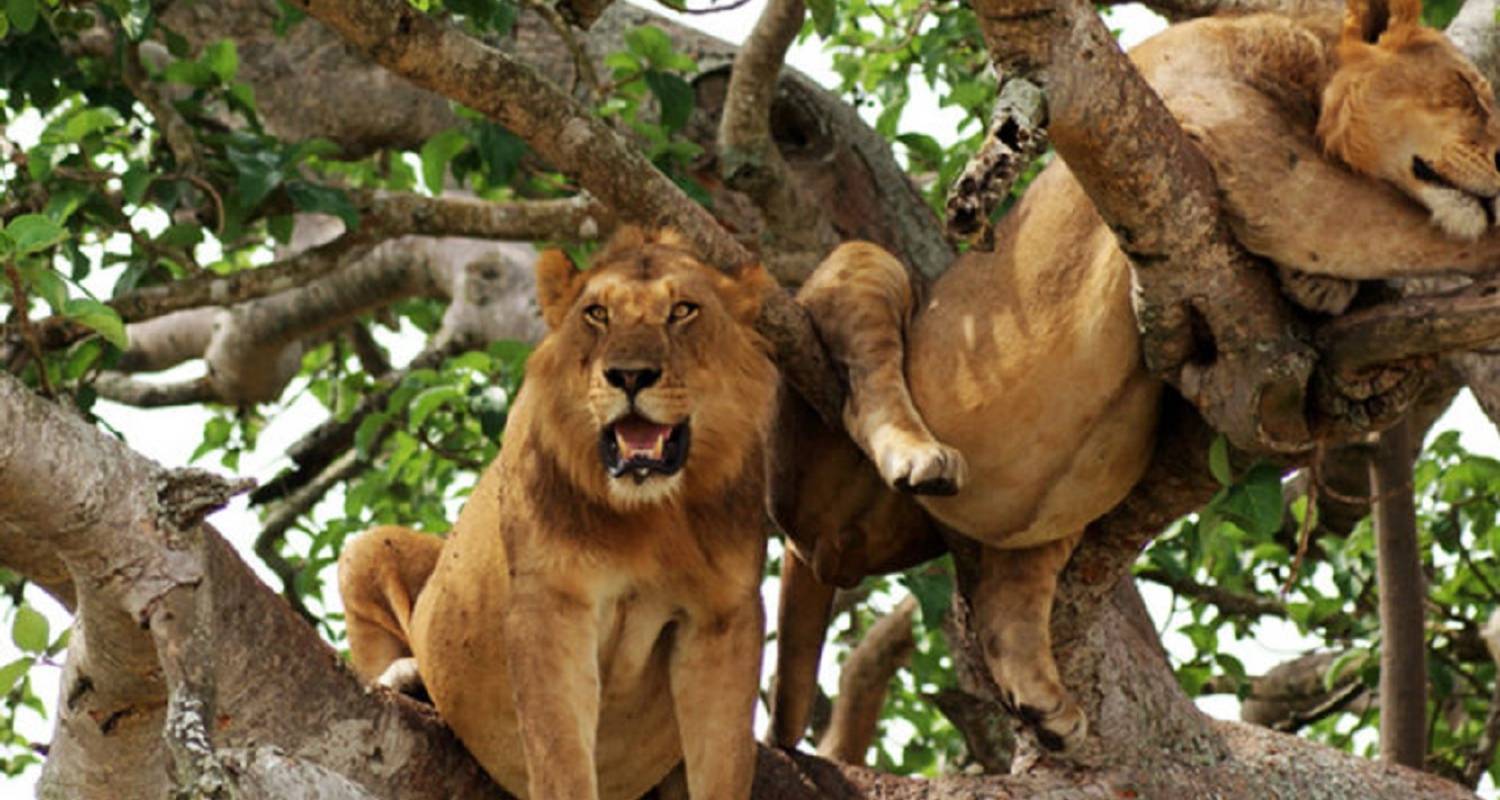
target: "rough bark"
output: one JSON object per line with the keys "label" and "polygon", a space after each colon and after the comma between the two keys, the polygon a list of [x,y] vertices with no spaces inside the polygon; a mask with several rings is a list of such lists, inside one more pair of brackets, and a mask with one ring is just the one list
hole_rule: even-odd
{"label": "rough bark", "polygon": [[1370,461],[1371,485],[1375,495],[1374,522],[1376,541],[1381,640],[1380,661],[1380,750],[1383,761],[1421,769],[1426,756],[1427,704],[1426,645],[1424,631],[1426,593],[1416,527],[1410,422],[1404,419],[1380,435]]}
{"label": "rough bark", "polygon": [[49,574],[54,557],[67,566],[77,598],[78,620],[63,676],[57,731],[43,777],[43,797],[79,798],[162,797],[169,787],[168,748],[163,734],[169,715],[168,686],[201,683],[205,677],[173,677],[172,648],[184,639],[166,617],[176,597],[196,598],[200,641],[188,650],[207,660],[216,694],[211,729],[214,747],[276,748],[288,757],[317,764],[383,797],[493,797],[493,787],[434,717],[409,704],[364,691],[318,635],[258,581],[211,527],[193,522],[203,491],[182,492],[184,475],[166,471],[57,406],[39,399],[10,376],[0,376],[0,413],[10,434],[0,440],[0,537],[31,542],[32,562],[23,553],[7,552],[7,565],[24,575]]}
{"label": "rough bark", "polygon": [[802,0],[770,0],[736,57],[726,93],[718,134],[718,157],[720,173],[729,187],[743,192],[762,210],[765,220],[760,249],[777,280],[786,285],[799,285],[840,240],[820,207],[812,203],[795,181],[771,134],[771,113],[786,52],[801,27],[806,12]]}

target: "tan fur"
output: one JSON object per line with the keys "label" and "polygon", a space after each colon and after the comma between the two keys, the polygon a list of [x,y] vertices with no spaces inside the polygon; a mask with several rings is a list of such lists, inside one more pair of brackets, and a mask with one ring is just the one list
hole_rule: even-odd
{"label": "tan fur", "polygon": [[[1085,527],[1120,501],[1138,480],[1152,455],[1161,385],[1144,370],[1131,300],[1131,271],[1112,234],[1061,160],[1043,172],[996,230],[996,252],[965,254],[942,276],[917,310],[900,264],[870,245],[845,245],[821,264],[799,295],[821,336],[851,377],[845,427],[888,486],[920,486],[929,475],[963,484],[957,495],[915,497],[931,519],[983,545],[972,599],[985,659],[1004,696],[1050,748],[1076,746],[1087,734],[1085,716],[1061,685],[1051,652],[1050,613],[1057,577]],[[1356,0],[1339,40],[1337,19],[1295,21],[1268,15],[1196,21],[1173,27],[1132,54],[1142,72],[1207,153],[1223,186],[1241,180],[1222,156],[1221,131],[1251,139],[1285,131],[1322,131],[1327,153],[1428,203],[1436,224],[1451,233],[1470,234],[1425,182],[1412,175],[1413,157],[1425,158],[1464,202],[1487,200],[1500,190],[1490,89],[1444,39],[1416,27],[1416,0],[1398,0],[1388,22]],[[820,515],[802,513],[779,500],[772,504],[800,559],[785,575],[784,597],[809,599],[821,620],[829,582],[854,580],[875,565],[868,554],[913,554],[934,537],[930,526],[897,514],[839,513],[837,500]],[[773,497],[814,497],[817,486],[869,487],[869,468],[795,473],[779,467]],[[790,692],[809,683],[811,635],[799,629],[795,652],[782,640],[778,684]],[[779,696],[772,727],[778,744],[792,745],[801,737],[806,698]],[[1281,248],[1322,264],[1317,241],[1280,242]],[[1299,288],[1331,303],[1347,302],[1347,296],[1298,280]],[[1367,180],[1351,183],[1350,194],[1387,192]],[[1404,265],[1377,262],[1359,267],[1376,273]],[[1317,199],[1337,209],[1340,199],[1321,194]],[[1274,155],[1280,139],[1257,145]],[[1253,231],[1260,221],[1239,217]],[[861,544],[830,548],[827,541]]]}
{"label": "tan fur", "polygon": [[[748,797],[754,761],[751,727],[764,625],[759,593],[763,562],[764,452],[778,379],[763,342],[751,326],[770,281],[757,266],[732,281],[698,262],[675,238],[628,230],[616,236],[587,272],[576,272],[561,253],[545,253],[539,266],[539,298],[552,332],[533,352],[496,461],[485,471],[447,541],[398,528],[377,528],[348,543],[339,563],[353,662],[362,679],[375,680],[402,656],[414,655],[422,681],[442,716],[490,774],[508,791],[537,800],[635,800],[684,759],[690,796],[739,800]],[[597,446],[602,428],[627,412],[631,401],[603,377],[606,368],[660,369],[660,380],[635,394],[634,411],[666,425],[688,420],[692,438],[682,470],[671,476],[609,478]],[[668,321],[677,302],[698,304],[690,320]],[[601,306],[602,323],[585,312]]]}

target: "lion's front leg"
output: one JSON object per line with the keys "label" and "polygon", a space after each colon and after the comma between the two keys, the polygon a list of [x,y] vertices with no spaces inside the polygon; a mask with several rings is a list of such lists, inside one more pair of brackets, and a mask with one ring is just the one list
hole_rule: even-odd
{"label": "lion's front leg", "polygon": [[503,623],[507,663],[526,764],[530,800],[596,800],[598,796],[595,750],[601,692],[597,658],[598,635],[594,603],[589,599],[534,579],[518,578],[513,584]]}
{"label": "lion's front leg", "polygon": [[753,592],[730,612],[704,613],[684,619],[676,632],[669,663],[669,678],[677,723],[684,753],[689,796],[694,800],[747,800],[750,795],[756,752],[751,724],[757,695],[765,617],[758,593]]}

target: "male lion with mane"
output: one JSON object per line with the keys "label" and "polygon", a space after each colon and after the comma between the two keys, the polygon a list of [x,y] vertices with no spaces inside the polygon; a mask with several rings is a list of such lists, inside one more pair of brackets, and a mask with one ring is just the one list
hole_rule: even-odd
{"label": "male lion with mane", "polygon": [[579,273],[560,251],[544,252],[538,264],[538,295],[550,332],[528,359],[524,384],[512,407],[500,453],[482,476],[446,541],[398,527],[375,528],[348,543],[339,561],[339,575],[354,669],[364,681],[408,683],[412,665],[442,717],[498,784],[531,800],[635,800],[684,760],[691,797],[739,800],[749,797],[754,761],[752,722],[764,626],[759,592],[764,558],[764,457],[778,379],[766,344],[751,327],[771,280],[758,265],[730,279],[698,261],[675,234],[624,229]]}
{"label": "male lion with mane", "polygon": [[[965,253],[918,301],[900,262],[873,244],[845,244],[820,265],[798,295],[833,356],[850,375],[844,425],[868,462],[795,407],[783,414],[778,446],[836,454],[819,460],[775,458],[772,510],[788,536],[771,735],[774,744],[794,746],[805,729],[834,584],[847,586],[869,573],[903,568],[941,549],[940,528],[979,542],[979,561],[963,569],[983,656],[1004,700],[1049,749],[1073,748],[1087,736],[1086,716],[1061,684],[1051,651],[1050,614],[1058,578],[1086,526],[1116,505],[1140,478],[1152,455],[1162,386],[1143,366],[1127,258],[1064,162],[1054,161],[998,225],[995,251]],[[1341,26],[1336,15],[1295,19],[1271,14],[1198,20],[1171,27],[1130,55],[1214,167],[1230,224],[1246,247],[1295,272],[1284,276],[1289,293],[1327,311],[1339,311],[1352,296],[1350,279],[1480,268],[1497,263],[1491,242],[1469,246],[1494,223],[1500,141],[1491,86],[1440,33],[1420,27],[1420,0],[1395,0],[1388,6],[1350,0]],[[1415,200],[1442,234],[1393,225],[1371,230],[1349,214],[1374,209],[1399,222],[1415,212]],[[1308,296],[1308,271],[1334,280]],[[1297,149],[1314,141],[1327,157]]]}

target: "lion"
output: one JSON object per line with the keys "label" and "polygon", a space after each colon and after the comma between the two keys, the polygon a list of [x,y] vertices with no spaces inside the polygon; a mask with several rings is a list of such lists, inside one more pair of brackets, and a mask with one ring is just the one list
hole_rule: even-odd
{"label": "lion", "polygon": [[439,713],[491,776],[510,793],[533,800],[635,800],[683,761],[692,798],[747,799],[755,759],[752,718],[758,687],[764,616],[759,593],[765,552],[765,456],[779,378],[766,343],[752,327],[771,280],[760,266],[745,267],[732,279],[703,264],[675,233],[618,232],[582,273],[560,251],[543,252],[537,267],[540,305],[549,333],[530,356],[497,459],[486,469],[446,540],[397,527],[377,527],[348,542],[339,560],[339,575],[353,668],[364,681],[402,684],[416,673]]}
{"label": "lion", "polygon": [[[1062,685],[1051,651],[1050,616],[1058,577],[1087,526],[1119,503],[1139,480],[1152,456],[1163,385],[1145,369],[1133,308],[1131,265],[1083,190],[1059,159],[1047,167],[995,230],[996,251],[964,253],[920,300],[900,261],[873,244],[845,243],[820,265],[797,295],[851,385],[842,421],[858,450],[794,465],[784,449],[775,458],[772,511],[788,536],[770,740],[791,748],[803,735],[833,587],[915,563],[942,549],[942,535],[955,534],[980,544],[977,564],[965,564],[979,645],[1001,697],[1049,750],[1071,750],[1087,737],[1086,715]],[[1343,20],[1265,15],[1203,19],[1174,26],[1133,51],[1132,59],[1213,164],[1233,230],[1249,248],[1282,267],[1338,280],[1493,266],[1497,248],[1469,246],[1493,223],[1500,135],[1491,87],[1441,34],[1420,27],[1420,0],[1393,0],[1388,10],[1351,0]],[[831,450],[840,436],[788,401],[777,448]],[[1350,225],[1350,209],[1379,209],[1393,225]],[[1440,235],[1410,228],[1419,203]],[[1289,179],[1280,188],[1257,176],[1264,155],[1266,173]],[[1297,152],[1305,141],[1326,154]],[[1344,245],[1368,258],[1345,257]]]}

